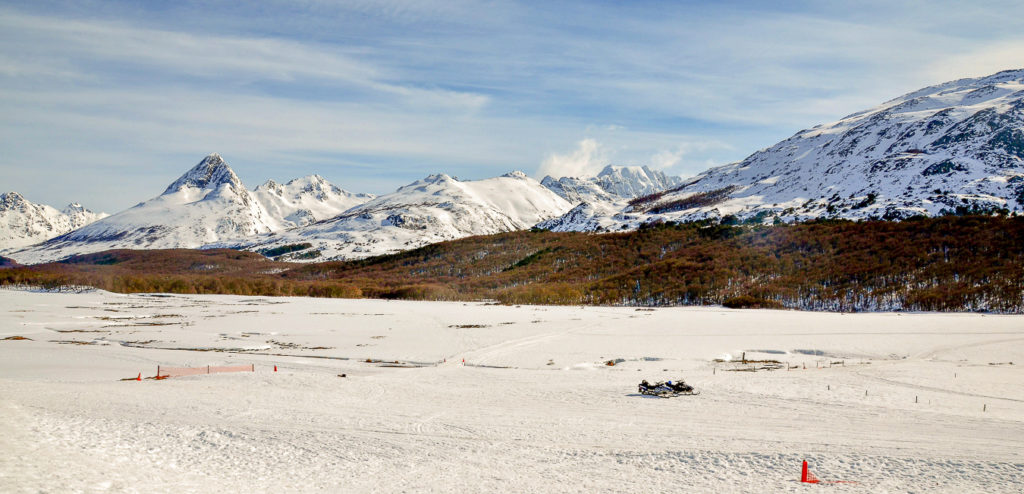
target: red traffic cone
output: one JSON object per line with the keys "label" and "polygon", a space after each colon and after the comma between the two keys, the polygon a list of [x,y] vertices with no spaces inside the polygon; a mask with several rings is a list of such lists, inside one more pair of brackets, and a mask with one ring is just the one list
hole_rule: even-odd
{"label": "red traffic cone", "polygon": [[801,482],[806,483],[820,483],[820,481],[814,474],[809,471],[807,460],[803,461],[802,470]]}
{"label": "red traffic cone", "polygon": [[278,370],[276,364],[274,367],[274,372],[277,372]]}
{"label": "red traffic cone", "polygon": [[135,380],[140,381],[142,380],[141,377],[141,371],[138,375],[137,379]]}

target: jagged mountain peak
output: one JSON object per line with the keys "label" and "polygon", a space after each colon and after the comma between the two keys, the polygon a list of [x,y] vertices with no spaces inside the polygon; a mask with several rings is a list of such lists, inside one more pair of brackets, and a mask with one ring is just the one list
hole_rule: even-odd
{"label": "jagged mountain peak", "polygon": [[444,173],[435,173],[398,188],[396,192],[406,190],[425,190],[426,187],[435,186],[442,186],[454,184],[458,182],[458,180]]}
{"label": "jagged mountain peak", "polygon": [[79,203],[70,203],[61,211],[65,214],[72,214],[92,212],[89,210]]}
{"label": "jagged mountain peak", "polygon": [[27,200],[20,194],[17,192],[11,191],[6,193],[0,194],[0,211],[9,210],[23,205],[27,203]]}
{"label": "jagged mountain peak", "polygon": [[649,175],[653,172],[647,165],[637,166],[629,166],[608,164],[596,175],[599,177],[603,176],[627,174],[640,174]]}
{"label": "jagged mountain peak", "polygon": [[681,177],[668,176],[657,170],[653,170],[647,166],[625,166],[608,164],[596,176],[586,177],[563,177],[556,179],[547,175],[541,183],[570,202],[575,203],[585,202],[592,203],[622,201],[657,192],[679,185],[682,181]]}
{"label": "jagged mountain peak", "polygon": [[174,193],[186,188],[209,189],[214,189],[223,184],[227,184],[233,187],[242,187],[241,181],[220,155],[216,153],[211,153],[167,188],[163,194]]}
{"label": "jagged mountain peak", "polygon": [[320,175],[315,174],[298,178],[289,181],[286,185],[287,188],[297,189],[297,194],[307,194],[312,195],[320,199],[324,199],[330,194],[344,194],[343,190],[332,184]]}
{"label": "jagged mountain peak", "polygon": [[0,195],[0,250],[18,248],[47,240],[90,223],[108,215],[94,213],[76,203],[71,204],[62,211],[45,204],[34,204],[15,191]]}
{"label": "jagged mountain peak", "polygon": [[440,183],[445,182],[456,181],[458,180],[445,173],[436,173],[427,176],[421,181],[427,183]]}
{"label": "jagged mountain peak", "polygon": [[289,185],[295,183],[305,183],[318,184],[329,183],[326,179],[318,174],[310,175],[293,179],[288,182]]}

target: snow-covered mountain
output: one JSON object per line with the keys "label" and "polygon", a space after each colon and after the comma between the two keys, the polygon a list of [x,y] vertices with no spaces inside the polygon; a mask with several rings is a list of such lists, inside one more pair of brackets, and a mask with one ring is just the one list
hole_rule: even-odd
{"label": "snow-covered mountain", "polygon": [[711,169],[679,186],[633,202],[610,216],[600,211],[572,211],[558,220],[546,222],[543,227],[561,231],[633,228],[645,222],[664,220],[690,220],[731,216],[770,221],[776,216],[785,221],[822,217],[899,219],[919,214],[929,215],[972,210],[1024,211],[1024,70],[1012,70],[981,78],[964,79],[924,88],[834,122],[803,131],[740,162]]}
{"label": "snow-covered mountain", "polygon": [[106,213],[95,213],[75,202],[60,210],[47,205],[32,203],[16,192],[0,193],[0,251],[14,249],[38,243],[71,231],[108,216]]}
{"label": "snow-covered mountain", "polygon": [[571,203],[607,203],[630,199],[668,189],[682,183],[681,177],[666,176],[663,172],[652,170],[646,166],[618,166],[608,165],[595,177],[564,177],[556,179],[547,175],[541,183]]}
{"label": "snow-covered mountain", "polygon": [[279,220],[285,228],[305,226],[318,221],[336,216],[351,208],[374,198],[373,194],[352,193],[337,187],[317,174],[289,181],[285,184],[279,184],[271,180],[257,187],[253,192],[257,199],[271,215]]}
{"label": "snow-covered mountain", "polygon": [[241,248],[265,252],[287,253],[287,258],[301,260],[355,259],[405,250],[432,243],[475,235],[491,234],[529,228],[541,221],[557,217],[571,208],[571,204],[535,180],[520,172],[513,172],[499,177],[473,181],[461,181],[444,174],[432,175],[357,206],[336,217],[306,226],[261,236],[242,242],[220,242],[212,246]]}
{"label": "snow-covered mountain", "polygon": [[316,176],[293,180],[284,186],[269,182],[255,191],[249,191],[219,154],[211,154],[170,185],[161,195],[121,212],[27,249],[10,253],[11,257],[23,263],[33,263],[57,260],[71,255],[113,249],[197,248],[213,242],[241,239],[323,219],[372,196],[349,194]]}

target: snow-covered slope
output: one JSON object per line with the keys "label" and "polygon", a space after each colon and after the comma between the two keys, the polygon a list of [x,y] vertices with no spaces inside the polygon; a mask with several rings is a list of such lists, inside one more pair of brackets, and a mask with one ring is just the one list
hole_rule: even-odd
{"label": "snow-covered slope", "polygon": [[11,257],[23,263],[34,263],[60,259],[70,255],[119,248],[142,249],[173,248],[195,248],[216,240],[240,238],[280,228],[280,222],[269,215],[219,155],[211,154],[169,186],[162,195],[139,204],[131,208],[25,250],[11,253]]}
{"label": "snow-covered slope", "polygon": [[681,177],[667,176],[660,171],[652,170],[646,166],[618,166],[608,165],[595,177],[564,177],[557,179],[547,175],[541,183],[568,201],[575,204],[603,202],[607,203],[626,200],[664,190],[682,184]]}
{"label": "snow-covered slope", "polygon": [[253,193],[256,198],[271,215],[276,218],[287,228],[307,225],[318,221],[336,216],[351,208],[374,198],[372,194],[352,193],[333,185],[317,174],[292,180],[283,185],[270,180],[256,188]]}
{"label": "snow-covered slope", "polygon": [[41,242],[76,229],[107,216],[105,213],[95,213],[74,202],[60,211],[50,206],[32,203],[16,192],[0,193],[0,251],[8,250],[26,246]]}
{"label": "snow-covered slope", "polygon": [[271,249],[304,244],[310,245],[289,254],[289,258],[301,260],[352,259],[401,251],[432,243],[475,235],[490,234],[529,228],[541,221],[557,217],[570,209],[572,205],[522,172],[513,172],[499,177],[474,181],[461,181],[444,174],[431,175],[351,209],[334,218],[287,231],[265,235],[243,242],[220,242],[212,246],[241,248],[266,252]]}
{"label": "snow-covered slope", "polygon": [[1024,211],[1024,70],[1012,70],[981,78],[957,80],[919,90],[834,122],[803,131],[740,162],[714,168],[665,193],[634,202],[610,217],[595,218],[581,214],[546,223],[545,227],[557,230],[593,230],[601,225],[617,229],[657,220],[690,220],[734,215],[740,219],[757,216],[768,222],[775,216],[785,221],[820,217],[897,219],[919,214],[930,215],[969,210]]}

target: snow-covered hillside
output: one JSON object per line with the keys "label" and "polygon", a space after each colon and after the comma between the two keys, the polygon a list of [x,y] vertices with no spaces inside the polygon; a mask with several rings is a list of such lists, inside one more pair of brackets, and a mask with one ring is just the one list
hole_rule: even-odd
{"label": "snow-covered hillside", "polygon": [[108,216],[106,213],[95,213],[75,202],[60,210],[47,205],[32,203],[16,192],[0,193],[0,251],[8,250],[35,244],[68,232]]}
{"label": "snow-covered hillside", "polygon": [[759,215],[766,222],[777,216],[784,221],[822,217],[898,219],[920,214],[929,215],[972,210],[1024,211],[1024,70],[1012,70],[981,78],[957,80],[919,90],[834,122],[803,131],[740,162],[710,169],[680,186],[635,202],[612,215],[589,216],[577,210],[559,220],[544,224],[554,230],[583,230],[633,228],[645,222],[664,220],[690,220],[734,215],[741,220]]}
{"label": "snow-covered hillside", "polygon": [[274,249],[290,250],[287,246],[297,246],[288,255],[289,259],[304,260],[352,259],[402,251],[432,243],[475,235],[483,235],[530,228],[539,222],[559,216],[571,208],[571,204],[550,190],[521,172],[513,172],[499,177],[473,181],[461,181],[444,174],[435,174],[400,188],[393,193],[380,196],[328,220],[282,232],[265,235],[242,242],[220,242],[211,246],[240,248],[265,252]]}
{"label": "snow-covered hillside", "polygon": [[373,199],[375,195],[349,192],[331,184],[318,174],[289,181],[285,184],[279,184],[271,180],[257,187],[253,192],[256,198],[273,217],[278,219],[286,228],[308,225],[317,221],[333,217],[355,206]]}

